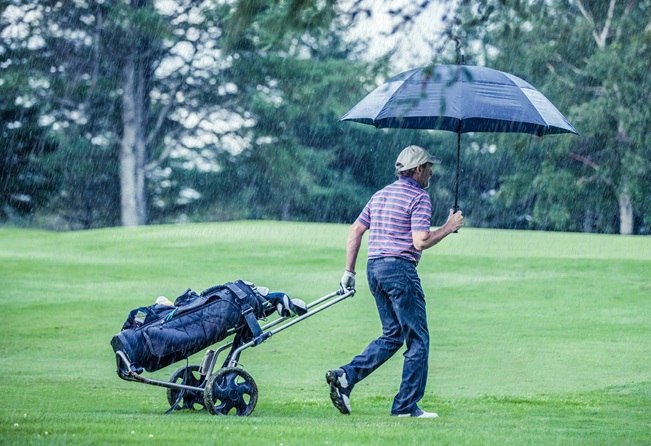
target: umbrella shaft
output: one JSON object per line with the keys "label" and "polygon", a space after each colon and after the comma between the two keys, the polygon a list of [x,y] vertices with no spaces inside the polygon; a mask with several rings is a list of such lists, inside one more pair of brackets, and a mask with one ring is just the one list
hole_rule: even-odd
{"label": "umbrella shaft", "polygon": [[461,128],[461,121],[459,120],[457,132],[457,155],[456,178],[455,200],[454,205],[454,212],[457,212],[459,209],[458,202],[459,188],[460,166],[460,150]]}

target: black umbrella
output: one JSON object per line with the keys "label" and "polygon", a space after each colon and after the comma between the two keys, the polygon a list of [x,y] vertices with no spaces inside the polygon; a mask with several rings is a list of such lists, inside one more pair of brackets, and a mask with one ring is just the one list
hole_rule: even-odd
{"label": "black umbrella", "polygon": [[339,120],[352,121],[373,125],[377,128],[401,128],[447,130],[458,134],[456,185],[454,209],[458,210],[458,198],[460,163],[460,134],[471,132],[498,132],[527,133],[539,136],[563,133],[579,133],[547,98],[527,82],[513,75],[486,67],[459,65],[436,65],[407,71],[393,77],[370,93]]}

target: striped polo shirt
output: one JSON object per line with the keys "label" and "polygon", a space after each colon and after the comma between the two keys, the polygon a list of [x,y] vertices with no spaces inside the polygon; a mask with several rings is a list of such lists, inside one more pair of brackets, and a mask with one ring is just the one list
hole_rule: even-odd
{"label": "striped polo shirt", "polygon": [[377,192],[373,195],[357,219],[360,223],[369,228],[368,251],[368,259],[374,259],[384,257],[399,257],[418,263],[422,253],[413,246],[412,231],[429,231],[432,211],[431,201],[428,193],[413,179],[401,177],[396,181]]}

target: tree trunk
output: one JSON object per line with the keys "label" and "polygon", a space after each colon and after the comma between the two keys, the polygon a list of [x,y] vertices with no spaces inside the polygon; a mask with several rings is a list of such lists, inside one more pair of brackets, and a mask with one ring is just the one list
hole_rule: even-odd
{"label": "tree trunk", "polygon": [[289,221],[291,217],[290,209],[290,205],[289,201],[285,201],[282,206],[281,209],[281,220],[284,221]]}
{"label": "tree trunk", "polygon": [[123,72],[122,113],[123,134],[121,143],[120,164],[121,198],[121,222],[123,226],[132,226],[143,225],[147,223],[146,164],[146,144],[144,134],[146,101],[143,95],[145,90],[142,64],[138,61],[139,57],[138,49],[135,45],[127,50]]}
{"label": "tree trunk", "polygon": [[583,232],[588,233],[592,233],[595,229],[596,213],[591,207],[585,210],[583,222]]}
{"label": "tree trunk", "polygon": [[147,70],[146,63],[147,58],[143,57],[141,51],[137,53],[136,62],[136,76],[135,80],[136,84],[136,107],[138,119],[138,125],[136,131],[136,143],[135,147],[136,159],[136,176],[137,208],[139,221],[141,225],[147,224],[148,213],[147,210],[147,195],[146,166],[148,161],[147,152],[146,132],[148,119],[148,108],[149,108],[146,71]]}
{"label": "tree trunk", "polygon": [[632,201],[630,193],[627,188],[622,192],[621,192],[618,199],[619,203],[620,231],[620,235],[629,235],[633,234],[633,208]]}
{"label": "tree trunk", "polygon": [[136,226],[140,224],[137,208],[137,192],[135,142],[137,130],[135,99],[135,79],[133,54],[131,53],[126,58],[123,72],[122,115],[123,131],[121,144],[120,163],[121,207],[121,221],[123,226]]}

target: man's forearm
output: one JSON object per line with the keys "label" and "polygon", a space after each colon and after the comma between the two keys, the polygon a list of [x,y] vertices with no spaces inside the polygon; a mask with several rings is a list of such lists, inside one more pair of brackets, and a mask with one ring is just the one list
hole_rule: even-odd
{"label": "man's forearm", "polygon": [[352,234],[350,234],[347,241],[346,270],[351,272],[355,272],[355,267],[357,258],[361,244],[361,237],[351,237]]}
{"label": "man's forearm", "polygon": [[429,248],[437,244],[451,233],[453,232],[446,226],[445,226],[433,231],[424,231],[416,236],[414,242],[414,247],[421,251]]}
{"label": "man's forearm", "polygon": [[355,272],[356,261],[361,245],[363,235],[366,230],[364,226],[355,223],[350,228],[347,240],[346,255],[346,270],[351,272]]}

